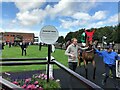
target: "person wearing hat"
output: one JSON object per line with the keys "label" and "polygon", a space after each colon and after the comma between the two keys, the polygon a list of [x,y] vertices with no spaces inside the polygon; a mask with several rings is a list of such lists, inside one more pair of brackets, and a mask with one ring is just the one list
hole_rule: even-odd
{"label": "person wearing hat", "polygon": [[[106,72],[104,80],[102,80],[102,85],[105,85],[107,80],[109,76],[109,73],[110,69],[113,75],[113,79],[116,80],[116,69],[115,64],[116,66],[116,60],[120,60],[120,55],[119,57],[117,53],[113,51],[113,46],[112,45],[108,45],[106,50],[100,51],[96,48],[94,46],[95,51],[98,55],[103,57],[103,61],[105,65],[105,74]],[[115,82],[114,83],[116,86]]]}

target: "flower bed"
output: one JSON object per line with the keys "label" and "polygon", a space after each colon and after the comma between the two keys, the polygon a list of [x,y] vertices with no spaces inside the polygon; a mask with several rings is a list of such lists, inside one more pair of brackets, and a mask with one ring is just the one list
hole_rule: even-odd
{"label": "flower bed", "polygon": [[47,75],[45,74],[41,74],[37,75],[38,74],[34,75],[33,74],[32,78],[22,79],[24,80],[20,80],[10,81],[17,85],[27,90],[44,90],[52,88],[51,89],[61,88],[60,85],[59,81],[61,81],[57,79],[56,81],[52,76],[49,80],[49,82],[47,82]]}

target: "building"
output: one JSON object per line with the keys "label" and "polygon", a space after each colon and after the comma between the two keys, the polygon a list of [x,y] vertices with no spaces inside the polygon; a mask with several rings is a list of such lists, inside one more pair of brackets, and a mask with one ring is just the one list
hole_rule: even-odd
{"label": "building", "polygon": [[33,43],[34,41],[34,33],[25,33],[11,32],[1,32],[0,36],[1,34],[2,36],[2,41],[8,43],[9,42],[13,43],[18,42],[22,42],[23,41]]}
{"label": "building", "polygon": [[34,43],[32,44],[37,44],[35,45],[39,44],[39,37],[34,37]]}

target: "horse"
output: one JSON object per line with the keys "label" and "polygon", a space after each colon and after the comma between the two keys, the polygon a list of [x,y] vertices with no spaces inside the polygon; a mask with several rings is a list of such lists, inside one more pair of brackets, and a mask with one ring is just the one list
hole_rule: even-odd
{"label": "horse", "polygon": [[94,70],[93,75],[93,79],[95,79],[96,66],[94,58],[95,56],[94,50],[90,44],[88,45],[89,49],[87,50],[83,50],[80,56],[80,52],[79,51],[78,58],[78,67],[80,65],[82,61],[84,62],[84,66],[86,75],[87,80],[88,78],[88,66],[87,68],[88,62],[91,62],[93,66]]}

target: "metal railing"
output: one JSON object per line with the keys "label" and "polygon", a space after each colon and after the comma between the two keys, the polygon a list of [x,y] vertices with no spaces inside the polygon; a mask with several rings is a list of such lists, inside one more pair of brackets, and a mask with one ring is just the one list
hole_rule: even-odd
{"label": "metal railing", "polygon": [[2,76],[0,76],[0,86],[2,86],[2,88],[0,89],[7,90],[25,90],[20,87],[12,83],[7,80],[6,81],[3,77],[2,79]]}
{"label": "metal railing", "polygon": [[[93,90],[98,89],[103,89],[101,87],[88,80],[82,76],[68,68],[63,65],[57,61],[56,60],[52,60],[48,63],[48,61],[44,62],[39,61],[41,62],[36,61],[38,62],[0,62],[0,65],[5,66],[21,65],[31,65],[36,64],[34,65],[38,64],[55,64],[63,70],[73,76],[81,82],[81,84],[85,85],[86,87],[90,89],[95,89]],[[26,58],[22,59],[21,57],[21,59],[17,59],[13,58],[14,59],[10,58],[12,59],[2,59],[0,60],[7,61],[11,61],[26,60],[30,60],[28,59],[33,60],[43,60],[41,59],[48,60],[45,58],[38,58],[40,59],[36,58]],[[13,86],[13,84],[10,84],[10,81],[9,83],[4,79],[1,77],[3,81],[0,81],[0,83],[6,88],[7,87],[9,88],[7,89],[12,88],[11,85]]]}

